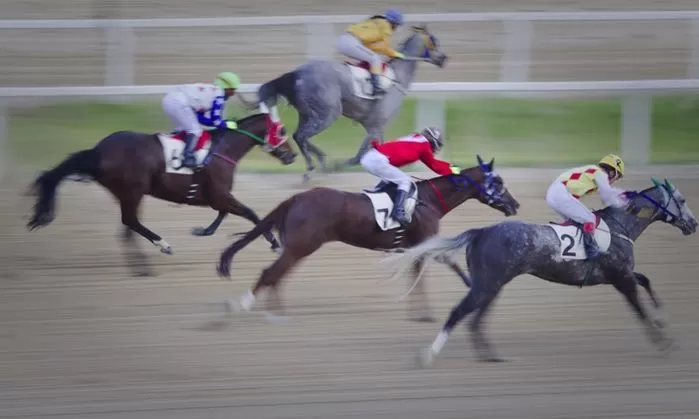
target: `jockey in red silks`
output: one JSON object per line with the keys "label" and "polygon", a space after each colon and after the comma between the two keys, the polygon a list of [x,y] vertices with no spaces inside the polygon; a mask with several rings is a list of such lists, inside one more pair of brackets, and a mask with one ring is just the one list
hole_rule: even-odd
{"label": "jockey in red silks", "polygon": [[404,226],[409,223],[404,207],[412,183],[410,177],[398,168],[420,161],[436,173],[442,175],[458,174],[461,170],[447,162],[439,160],[434,156],[443,147],[442,132],[436,127],[427,127],[422,132],[403,137],[381,144],[376,141],[372,142],[372,147],[362,156],[360,163],[367,172],[381,178],[381,182],[372,190],[377,191],[389,183],[395,183],[397,187],[393,212],[390,216]]}

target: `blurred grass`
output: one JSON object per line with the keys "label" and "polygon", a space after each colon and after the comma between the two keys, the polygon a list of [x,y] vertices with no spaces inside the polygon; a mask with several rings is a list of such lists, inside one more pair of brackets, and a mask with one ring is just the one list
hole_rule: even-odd
{"label": "blurred grass", "polygon": [[[476,153],[487,158],[494,157],[499,165],[522,166],[554,166],[587,163],[608,152],[619,152],[620,101],[611,99],[561,100],[487,99],[483,100],[450,100],[447,104],[447,144],[442,156],[462,166],[474,165]],[[168,131],[171,125],[156,101],[128,104],[117,104],[90,102],[72,102],[13,110],[9,118],[10,145],[13,157],[23,163],[41,167],[53,166],[72,151],[91,147],[102,138],[115,131],[126,129],[147,132]],[[695,138],[699,130],[699,103],[687,97],[669,97],[654,99],[652,163],[682,163],[699,161],[699,141]],[[312,141],[327,152],[331,159],[344,159],[355,153],[364,135],[361,127],[342,117],[328,130]],[[257,148],[241,161],[241,170],[294,172],[303,170],[305,166],[300,156],[294,165],[285,167]],[[408,99],[394,122],[386,131],[386,139],[406,134],[414,129],[415,100]],[[295,110],[284,106],[281,110],[282,117],[291,133],[296,125]],[[241,117],[245,114],[240,108],[230,107],[228,117]]]}

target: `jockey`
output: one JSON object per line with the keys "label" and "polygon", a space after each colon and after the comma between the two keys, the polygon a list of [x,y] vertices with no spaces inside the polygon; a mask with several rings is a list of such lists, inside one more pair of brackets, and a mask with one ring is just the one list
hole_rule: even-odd
{"label": "jockey", "polygon": [[624,195],[624,191],[610,186],[624,176],[624,163],[621,158],[613,154],[607,154],[595,165],[590,165],[574,168],[562,174],[549,186],[546,196],[546,203],[561,216],[578,223],[583,227],[583,241],[588,258],[593,259],[599,256],[599,249],[594,236],[596,225],[596,216],[578,200],[591,192],[598,190],[604,204],[622,208],[627,203]]}
{"label": "jockey", "polygon": [[163,109],[175,125],[177,131],[185,131],[185,146],[182,166],[195,169],[196,163],[193,150],[197,141],[204,132],[200,125],[221,129],[230,128],[235,128],[234,123],[225,121],[223,109],[227,99],[235,94],[240,85],[240,79],[236,74],[229,72],[223,72],[218,74],[213,84],[198,83],[182,85],[177,87],[163,98],[162,103]]}
{"label": "jockey", "polygon": [[370,63],[371,80],[374,97],[386,92],[379,87],[378,77],[381,73],[382,60],[378,53],[391,58],[404,58],[404,55],[391,47],[391,37],[394,30],[403,23],[403,14],[396,9],[389,9],[382,15],[376,15],[364,21],[349,26],[344,34],[337,40],[336,47],[339,52],[349,57]]}
{"label": "jockey", "polygon": [[372,147],[362,156],[360,163],[366,171],[382,179],[372,191],[373,193],[389,183],[395,183],[397,187],[397,192],[394,204],[394,209],[391,216],[403,226],[407,225],[409,221],[405,212],[404,205],[412,183],[410,177],[398,168],[415,162],[420,161],[440,175],[458,174],[461,170],[457,167],[451,165],[447,162],[436,159],[434,154],[442,148],[443,144],[441,131],[434,127],[427,127],[422,132],[399,138],[395,140],[381,144],[376,141],[372,141]]}

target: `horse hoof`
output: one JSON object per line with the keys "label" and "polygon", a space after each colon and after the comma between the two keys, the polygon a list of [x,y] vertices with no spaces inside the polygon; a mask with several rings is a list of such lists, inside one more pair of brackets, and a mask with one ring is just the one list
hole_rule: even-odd
{"label": "horse hoof", "polygon": [[302,183],[304,184],[308,184],[311,180],[311,176],[310,172],[308,172],[303,174],[303,179]]}
{"label": "horse hoof", "polygon": [[435,356],[431,348],[422,348],[419,352],[416,358],[416,364],[417,368],[427,368],[433,365],[435,360]]}
{"label": "horse hoof", "polygon": [[656,343],[658,349],[664,357],[675,351],[680,348],[679,347],[674,340],[667,338],[666,338]]}
{"label": "horse hoof", "polygon": [[432,316],[426,315],[427,316],[422,316],[409,319],[414,322],[421,323],[434,323],[438,320]]}
{"label": "horse hoof", "polygon": [[165,247],[161,248],[161,253],[163,253],[169,255],[173,255],[174,253],[173,249],[169,246],[167,247]]}
{"label": "horse hoof", "polygon": [[227,314],[231,314],[238,313],[242,311],[243,311],[242,308],[238,302],[233,300],[225,300],[224,303],[224,309]]}
{"label": "horse hoof", "polygon": [[283,248],[280,246],[271,246],[272,253],[273,252],[279,254],[281,254],[283,252]]}
{"label": "horse hoof", "polygon": [[211,236],[215,233],[212,231],[208,230],[204,227],[196,227],[192,229],[191,233],[193,236],[202,237]]}

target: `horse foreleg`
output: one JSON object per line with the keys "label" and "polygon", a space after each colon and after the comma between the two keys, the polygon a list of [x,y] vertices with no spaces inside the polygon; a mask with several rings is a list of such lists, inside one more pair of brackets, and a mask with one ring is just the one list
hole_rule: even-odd
{"label": "horse foreleg", "polygon": [[216,217],[210,225],[206,227],[196,227],[192,229],[192,235],[201,237],[214,235],[224,219],[229,213],[223,211],[219,211]]}
{"label": "horse foreleg", "polygon": [[[251,209],[233,197],[229,192],[224,195],[221,195],[218,199],[212,200],[212,207],[220,211],[219,217],[222,219],[221,213],[235,215],[245,219],[256,225],[261,221],[257,214]],[[271,231],[269,231],[262,234],[270,244],[273,251],[280,249],[280,245]],[[216,220],[215,220],[212,225],[216,224]]]}
{"label": "horse foreleg", "polygon": [[147,256],[140,250],[140,248],[134,239],[134,232],[129,227],[125,227],[124,232],[122,237],[125,257],[130,270],[131,270],[133,276],[141,277],[154,276],[149,265]]}
{"label": "horse foreleg", "polygon": [[421,261],[413,265],[411,272],[410,279],[407,284],[409,291],[412,286],[415,286],[410,294],[408,302],[408,315],[410,320],[418,322],[434,322],[437,320],[432,316],[429,303],[425,290],[424,279],[419,277],[420,273],[424,276],[422,270],[425,263]]}
{"label": "horse foreleg", "polygon": [[171,246],[159,236],[141,224],[138,218],[138,208],[143,197],[142,193],[136,194],[134,193],[133,195],[120,198],[121,215],[122,223],[127,227],[148,240],[161,250],[161,252],[170,255],[174,254],[173,253]]}
{"label": "horse foreleg", "polygon": [[613,286],[623,295],[636,314],[639,319],[645,327],[648,336],[652,343],[656,345],[658,349],[665,352],[672,349],[673,341],[665,336],[662,330],[656,326],[654,322],[650,320],[639,298],[636,277],[633,272],[610,281]]}
{"label": "horse foreleg", "polygon": [[658,327],[663,328],[666,326],[667,322],[661,301],[651,286],[649,278],[645,275],[641,273],[635,272],[633,274],[637,282],[641,287],[645,289],[649,296],[653,304],[654,309],[654,318],[653,320]]}

